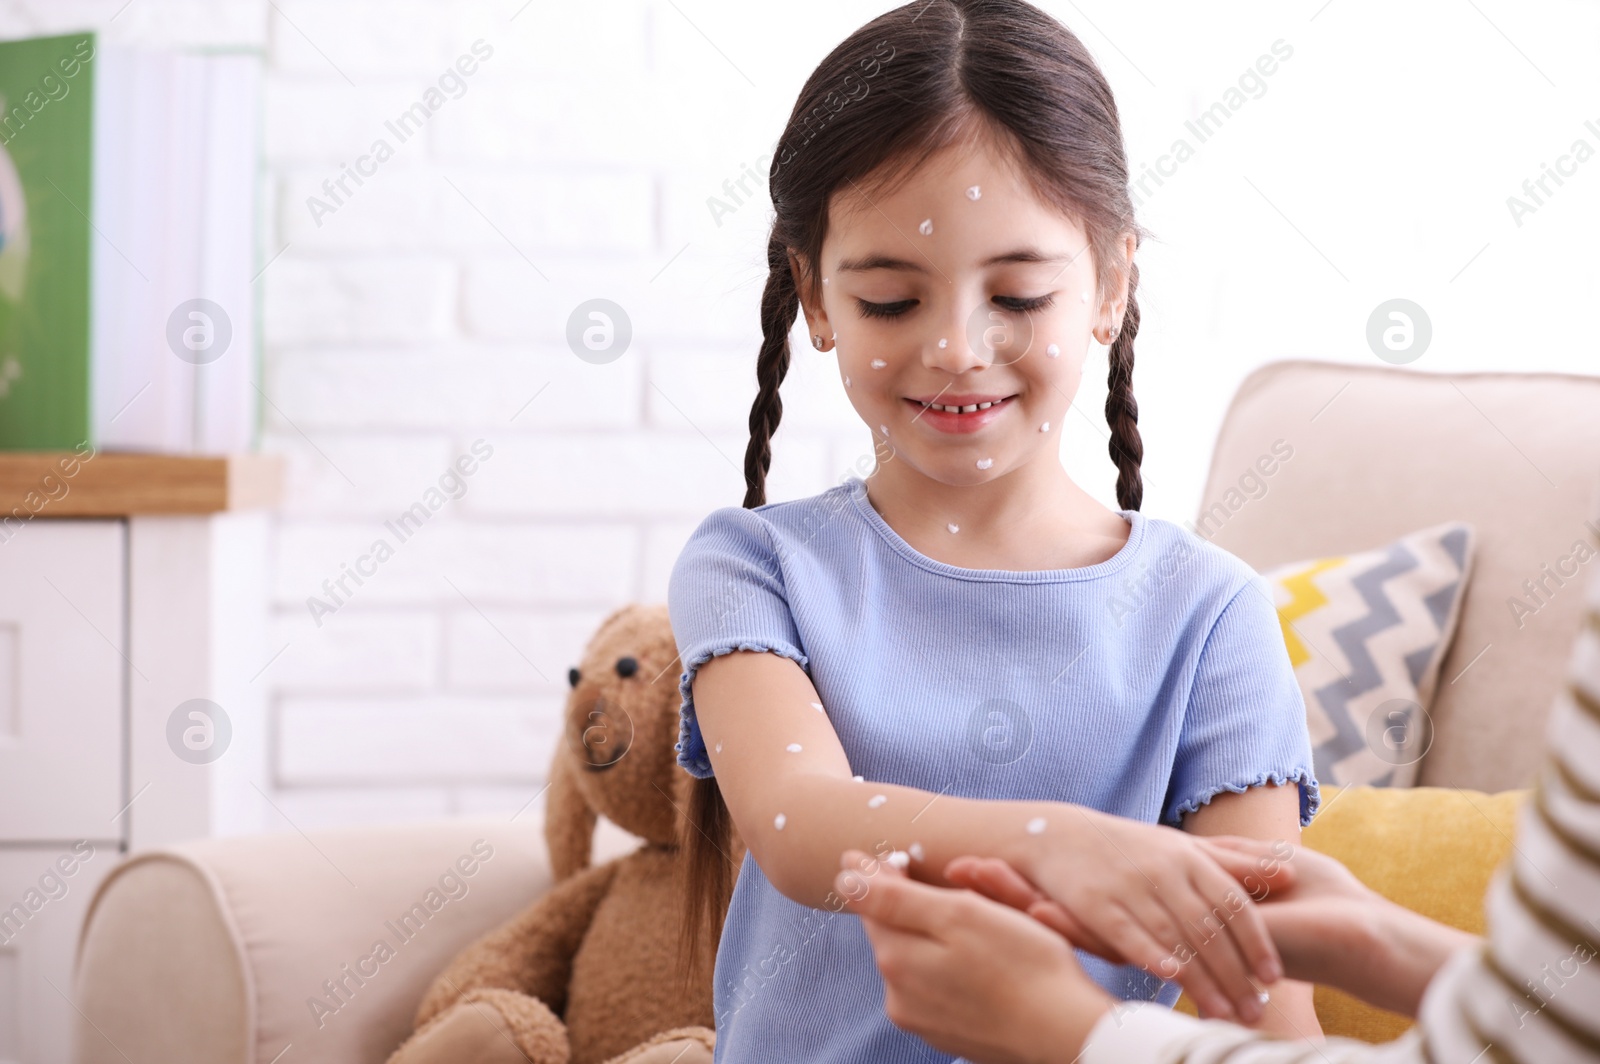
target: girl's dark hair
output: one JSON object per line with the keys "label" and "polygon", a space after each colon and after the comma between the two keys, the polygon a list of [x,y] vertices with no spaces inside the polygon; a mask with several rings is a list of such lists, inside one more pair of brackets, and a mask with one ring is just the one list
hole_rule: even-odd
{"label": "girl's dark hair", "polygon": [[[769,272],[760,305],[763,339],[756,367],[759,389],[749,417],[750,438],[745,459],[746,508],[764,505],[771,446],[783,409],[779,391],[790,363],[789,336],[801,306],[789,254],[797,254],[808,297],[820,300],[817,270],[834,192],[887,192],[933,154],[954,144],[1007,152],[1038,198],[1079,222],[1096,266],[1098,307],[1114,292],[1125,262],[1127,234],[1140,241],[1148,234],[1134,218],[1119,116],[1110,88],[1087,48],[1057,20],[1023,0],[916,0],[868,22],[836,47],[807,79],[779,141],[768,174],[774,217],[767,253]],[[711,953],[714,957],[737,870],[727,857],[732,821],[713,776],[693,781],[686,833],[686,907],[682,927],[681,972],[692,978],[702,959],[701,935],[709,924]],[[1138,510],[1142,500],[1142,448],[1132,387],[1134,344],[1138,329],[1137,265],[1130,264],[1126,312],[1110,349],[1106,409],[1120,508]]]}

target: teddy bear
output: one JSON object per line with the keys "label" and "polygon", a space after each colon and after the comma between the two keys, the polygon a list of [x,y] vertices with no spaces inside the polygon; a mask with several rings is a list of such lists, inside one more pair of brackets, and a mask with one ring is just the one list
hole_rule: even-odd
{"label": "teddy bear", "polygon": [[[569,670],[564,732],[551,763],[544,830],[555,885],[520,914],[473,942],[434,980],[415,1014],[413,1034],[388,1060],[395,1064],[710,1064],[714,1045],[710,933],[702,936],[700,976],[686,995],[677,982],[678,930],[685,903],[680,878],[681,834],[692,829],[685,818],[692,776],[676,764],[680,670],[666,606],[630,604],[607,615],[591,638],[578,666]],[[634,853],[590,868],[593,833],[600,814],[646,841]],[[737,868],[745,849],[736,836],[730,859]]]}

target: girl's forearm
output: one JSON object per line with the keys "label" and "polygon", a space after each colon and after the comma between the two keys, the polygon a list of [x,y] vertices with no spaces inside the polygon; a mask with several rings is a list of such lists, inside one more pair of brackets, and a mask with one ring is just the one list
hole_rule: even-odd
{"label": "girl's forearm", "polygon": [[769,881],[792,901],[818,908],[838,908],[834,885],[842,851],[856,849],[884,858],[894,850],[909,855],[908,876],[940,886],[950,885],[941,873],[950,860],[965,855],[1002,857],[1025,871],[1037,847],[1049,839],[1061,844],[1103,814],[1071,804],[1044,800],[970,799],[893,784],[860,781],[819,774],[794,774],[773,791],[764,808],[750,811],[740,819],[756,821],[740,832]]}

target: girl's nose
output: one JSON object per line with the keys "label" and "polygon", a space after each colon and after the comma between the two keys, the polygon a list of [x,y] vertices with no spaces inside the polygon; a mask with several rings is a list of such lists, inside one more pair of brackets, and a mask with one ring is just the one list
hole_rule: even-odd
{"label": "girl's nose", "polygon": [[[989,365],[991,358],[983,348],[985,322],[981,318],[983,309],[980,305],[976,311],[976,319],[971,311],[940,323],[936,335],[927,337],[923,344],[923,362],[926,367],[957,374]],[[981,345],[975,349],[974,342]]]}

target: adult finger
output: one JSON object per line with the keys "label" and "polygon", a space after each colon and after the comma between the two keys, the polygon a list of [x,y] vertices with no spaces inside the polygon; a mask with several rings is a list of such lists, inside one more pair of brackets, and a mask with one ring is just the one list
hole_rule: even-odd
{"label": "adult finger", "polygon": [[969,888],[994,900],[1026,912],[1068,940],[1071,944],[1116,963],[1127,963],[1103,936],[1097,934],[1079,920],[1064,906],[1041,892],[1008,862],[1002,859],[964,856],[953,860],[946,868],[945,877],[955,885]]}
{"label": "adult finger", "polygon": [[1026,912],[1040,922],[1058,933],[1074,947],[1083,949],[1115,964],[1135,963],[1106,937],[1093,931],[1064,906],[1052,899],[1045,899],[1029,906]]}
{"label": "adult finger", "polygon": [[1293,849],[1285,850],[1286,844],[1281,841],[1272,842],[1235,836],[1196,837],[1200,847],[1257,900],[1270,892],[1291,890],[1298,878],[1292,860]]}
{"label": "adult finger", "polygon": [[954,859],[947,865],[944,874],[946,879],[957,886],[970,888],[994,900],[1018,909],[1026,909],[1029,905],[1046,897],[1007,861],[999,858],[985,858],[966,856]]}
{"label": "adult finger", "polygon": [[856,914],[876,920],[888,926],[931,936],[940,928],[948,925],[955,919],[958,908],[956,892],[918,882],[897,874],[886,875],[880,874],[867,881],[857,872],[846,869],[836,875],[835,888],[846,899],[846,907]]}
{"label": "adult finger", "polygon": [[885,869],[893,874],[905,875],[903,870],[881,856],[870,854],[860,850],[851,848],[843,851],[840,858],[840,868],[857,872],[866,878],[871,878]]}

